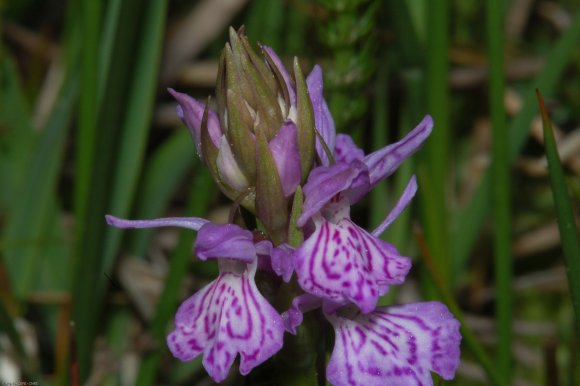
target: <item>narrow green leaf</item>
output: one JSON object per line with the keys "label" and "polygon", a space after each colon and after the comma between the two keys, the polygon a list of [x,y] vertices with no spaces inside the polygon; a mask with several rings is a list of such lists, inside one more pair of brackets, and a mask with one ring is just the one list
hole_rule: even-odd
{"label": "narrow green leaf", "polygon": [[282,187],[275,162],[270,150],[264,134],[261,132],[256,133],[257,151],[256,201],[256,205],[257,217],[265,227],[275,246],[285,242],[289,219],[288,214],[287,203],[283,193]]}
{"label": "narrow green leaf", "polygon": [[227,45],[222,51],[220,55],[218,66],[218,71],[216,79],[216,98],[217,110],[222,127],[225,127],[225,114],[227,102],[227,85],[226,62],[226,54],[228,51]]}
{"label": "narrow green leaf", "polygon": [[94,148],[91,169],[91,189],[87,192],[86,207],[77,213],[77,224],[81,222],[85,226],[78,229],[73,294],[73,317],[77,326],[77,348],[81,382],[85,381],[89,374],[93,351],[94,340],[99,326],[98,322],[105,288],[110,282],[104,276],[111,269],[122,232],[107,227],[103,217],[108,212],[127,218],[137,184],[152,111],[157,82],[157,72],[165,21],[167,1],[150,2],[145,6],[138,0],[122,1],[114,40],[110,70],[104,82],[104,92],[98,112],[98,130],[93,144]]}
{"label": "narrow green leaf", "polygon": [[288,5],[284,2],[265,0],[253,0],[250,5],[248,15],[246,19],[246,31],[249,38],[253,41],[258,41],[280,50],[281,38],[284,34],[283,31],[293,31],[287,35],[293,35],[295,30],[286,29],[284,23],[285,9]]}
{"label": "narrow green leaf", "polygon": [[303,198],[303,194],[301,186],[298,186],[294,195],[291,213],[289,225],[288,238],[288,242],[292,247],[297,248],[303,243],[304,239],[304,234],[302,230],[297,226],[297,221],[302,213]]}
{"label": "narrow green leaf", "polygon": [[[122,134],[111,194],[112,201],[110,211],[120,216],[128,215],[135,193],[139,178],[155,100],[155,92],[157,88],[157,76],[161,55],[167,7],[167,0],[150,2],[146,10],[144,23],[142,27],[141,42],[138,52],[137,65],[135,69],[123,124]],[[113,263],[114,256],[119,245],[121,232],[109,226],[106,240],[104,257],[104,266],[107,270]]]}
{"label": "narrow green leaf", "polygon": [[445,268],[442,272],[445,283],[451,283],[451,277],[449,259],[449,237],[447,191],[449,179],[449,152],[451,141],[449,118],[449,88],[448,84],[449,62],[448,56],[449,46],[449,16],[450,12],[449,1],[444,0],[435,2],[429,2],[427,8],[427,61],[426,70],[427,92],[426,100],[427,104],[427,112],[433,116],[434,130],[426,142],[421,165],[423,172],[419,174],[419,186],[430,186],[429,190],[424,188],[419,190],[425,227],[425,234],[434,258],[439,266]]}
{"label": "narrow green leaf", "polygon": [[277,131],[281,126],[283,121],[279,105],[277,99],[276,86],[276,82],[274,77],[267,67],[262,58],[257,57],[245,36],[240,36],[238,42],[242,46],[236,51],[235,41],[232,42],[234,51],[240,55],[237,59],[241,62],[243,77],[249,81],[247,86],[252,92],[254,96],[255,105],[252,105],[256,112],[258,118],[255,121],[258,127],[254,127],[254,131],[260,130],[264,132],[268,141],[273,138]]}
{"label": "narrow green leaf", "polygon": [[13,289],[15,296],[19,299],[23,299],[34,285],[38,277],[39,262],[43,254],[43,245],[41,241],[46,237],[45,233],[53,206],[55,197],[57,183],[63,159],[68,125],[72,113],[72,109],[78,90],[77,78],[69,77],[62,89],[59,98],[36,147],[32,161],[28,167],[26,173],[27,178],[17,199],[14,203],[10,219],[7,224],[3,236],[4,242],[21,244],[15,248],[6,249],[5,256],[6,265],[11,277],[18,277],[13,282]]}
{"label": "narrow green leaf", "polygon": [[243,100],[247,101],[250,106],[256,106],[255,96],[250,83],[248,77],[243,74],[243,69],[242,60],[244,52],[237,33],[231,26],[229,32],[230,43],[224,48],[226,60],[225,61],[226,67],[227,89],[233,89],[240,95]]}
{"label": "narrow green leaf", "polygon": [[297,104],[297,116],[298,138],[301,166],[301,171],[302,181],[305,181],[313,164],[315,153],[315,127],[313,107],[310,98],[309,93],[302,70],[300,66],[297,58],[295,58],[293,63],[294,75],[296,84]]}
{"label": "narrow green leaf", "polygon": [[556,213],[558,219],[558,223],[564,256],[567,276],[575,314],[576,326],[576,334],[580,334],[580,243],[578,230],[576,226],[572,205],[569,196],[565,178],[554,137],[554,135],[549,116],[539,90],[536,90],[542,117],[546,155],[548,162],[548,168]]}
{"label": "narrow green leaf", "polygon": [[[87,206],[88,192],[91,188],[92,162],[95,152],[95,142],[97,126],[98,100],[99,79],[97,67],[98,63],[101,3],[94,1],[82,1],[80,6],[82,21],[82,27],[83,47],[81,57],[81,80],[82,92],[80,96],[79,110],[78,139],[76,150],[77,175],[75,186],[75,211],[79,218],[84,218],[84,212]],[[85,222],[77,222],[78,231],[81,232]]]}
{"label": "narrow green leaf", "polygon": [[513,306],[512,285],[512,273],[510,203],[510,166],[508,158],[508,135],[506,128],[504,105],[504,100],[503,19],[503,2],[499,0],[487,0],[486,5],[486,29],[490,78],[489,93],[489,99],[492,128],[492,168],[493,190],[492,195],[493,207],[495,271],[496,307],[497,345],[498,352],[497,361],[498,369],[503,373],[503,378],[511,382],[512,376],[512,310]]}
{"label": "narrow green leaf", "polygon": [[0,186],[0,210],[5,216],[9,215],[14,201],[19,195],[19,189],[27,178],[27,169],[32,159],[38,138],[32,127],[30,120],[30,110],[27,105],[23,89],[13,61],[8,58],[4,58],[0,62],[0,108],[0,178],[2,182]]}
{"label": "narrow green leaf", "polygon": [[256,53],[251,44],[246,36],[241,36],[241,42],[247,55],[249,60],[248,64],[251,63],[252,70],[257,72],[261,81],[265,82],[265,86],[266,92],[270,93],[270,96],[276,96],[277,83],[274,74],[270,70],[265,60]]}
{"label": "narrow green leaf", "polygon": [[[521,110],[508,128],[509,138],[509,151],[508,158],[511,163],[517,156],[529,134],[530,123],[536,113],[535,88],[543,90],[546,95],[550,95],[553,91],[557,81],[561,77],[566,66],[569,62],[572,53],[576,52],[580,39],[580,9],[574,15],[568,27],[556,43],[551,51],[545,56],[546,60],[545,66],[533,81],[525,95],[524,103]],[[461,236],[453,239],[452,251],[454,271],[459,272],[463,269],[479,232],[490,209],[491,183],[492,183],[489,170],[484,176],[467,207],[460,212],[457,220],[454,225],[455,230],[461,229]]]}
{"label": "narrow green leaf", "polygon": [[246,125],[242,115],[246,107],[241,95],[230,88],[227,92],[227,109],[229,124],[228,138],[231,142],[232,150],[236,158],[239,162],[239,166],[252,184],[256,177],[256,170],[255,141],[252,137],[251,128]]}
{"label": "narrow green leaf", "polygon": [[[193,167],[198,162],[191,136],[185,128],[181,127],[168,139],[158,149],[144,168],[144,178],[138,190],[137,200],[138,204],[135,213],[135,218],[153,218],[160,217],[178,186],[183,180],[185,176]],[[138,232],[132,232],[128,249],[131,254],[143,257],[154,229],[144,229]]]}

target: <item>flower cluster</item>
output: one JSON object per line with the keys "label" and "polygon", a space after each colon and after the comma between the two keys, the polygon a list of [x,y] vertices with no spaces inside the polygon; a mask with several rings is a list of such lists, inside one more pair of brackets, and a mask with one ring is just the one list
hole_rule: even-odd
{"label": "flower cluster", "polygon": [[[432,385],[431,370],[445,379],[453,378],[459,362],[459,324],[442,303],[433,302],[377,307],[378,298],[387,293],[390,286],[403,284],[412,262],[379,236],[407,206],[417,190],[416,177],[411,179],[399,201],[378,228],[369,233],[350,220],[350,208],[382,180],[391,175],[404,160],[418,150],[432,130],[433,122],[429,116],[400,141],[367,155],[347,135],[335,133],[333,120],[322,94],[322,73],[317,65],[305,79],[296,60],[291,75],[269,47],[261,47],[265,60],[258,57],[242,33],[230,30],[230,41],[222,54],[217,84],[217,112],[187,95],[170,90],[179,105],[176,111],[191,132],[199,156],[208,167],[221,191],[235,202],[235,211],[241,205],[257,218],[258,229],[248,229],[235,224],[215,224],[201,218],[168,218],[148,220],[126,220],[107,215],[108,224],[122,228],[174,226],[192,229],[198,232],[193,252],[200,260],[219,259],[219,277],[181,304],[175,319],[175,330],[167,337],[167,343],[174,356],[186,362],[203,353],[203,366],[216,382],[224,381],[238,353],[240,357],[239,371],[245,375],[282,349],[284,332],[295,334],[305,313],[319,308],[335,331],[334,348],[327,367],[327,380],[335,385]],[[283,289],[296,288],[290,308],[284,311],[279,304],[271,304],[256,286],[256,270],[296,284]]]}

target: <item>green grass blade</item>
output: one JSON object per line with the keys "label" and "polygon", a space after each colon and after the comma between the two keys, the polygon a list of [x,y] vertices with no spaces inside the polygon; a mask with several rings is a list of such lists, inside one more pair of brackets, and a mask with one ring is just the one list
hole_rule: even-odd
{"label": "green grass blade", "polygon": [[18,195],[18,189],[26,178],[26,169],[32,158],[38,135],[34,132],[30,120],[30,111],[27,104],[22,86],[13,61],[5,57],[0,63],[0,111],[0,145],[2,149],[0,153],[0,176],[2,183],[0,187],[0,211],[8,215],[11,209],[12,203]]}
{"label": "green grass blade", "polygon": [[[510,162],[516,158],[529,134],[530,124],[536,112],[534,90],[538,88],[544,90],[547,96],[552,93],[558,80],[561,76],[573,53],[577,48],[580,41],[580,11],[576,11],[568,28],[559,39],[550,53],[546,55],[546,62],[544,67],[534,80],[526,93],[522,109],[508,127],[509,139],[509,151],[508,158]],[[454,226],[457,235],[462,236],[453,238],[454,242],[452,246],[453,263],[455,272],[460,272],[465,264],[486,216],[489,212],[491,203],[490,199],[491,193],[491,179],[489,171],[484,176],[469,204],[459,214]],[[457,230],[461,230],[460,234]]]}
{"label": "green grass blade", "polygon": [[[181,234],[178,246],[171,258],[169,271],[165,281],[165,288],[159,300],[154,318],[150,327],[150,336],[159,343],[160,347],[165,347],[165,336],[167,324],[176,310],[179,289],[187,272],[187,268],[192,259],[192,246],[195,239],[195,233],[189,230],[183,230]],[[200,167],[195,178],[185,216],[203,216],[214,196],[211,177],[206,169]],[[161,349],[146,355],[142,362],[137,381],[137,386],[148,386],[154,384],[156,373],[159,368],[159,362],[161,358],[161,353],[167,350]]]}
{"label": "green grass blade", "polygon": [[[418,2],[400,1],[398,2],[385,2],[384,6],[385,10],[385,17],[388,23],[392,25],[393,29],[396,33],[397,41],[397,48],[400,52],[402,60],[406,68],[410,66],[419,66],[424,57],[422,43],[418,35],[417,31],[419,24],[413,22],[411,12],[412,3]],[[419,13],[426,13],[419,4]]]}
{"label": "green grass blade", "polygon": [[512,338],[512,309],[513,305],[512,286],[511,230],[510,211],[510,165],[508,159],[508,138],[507,134],[504,108],[503,27],[503,2],[499,0],[488,0],[486,4],[486,30],[489,65],[490,82],[489,87],[489,101],[492,129],[492,187],[495,271],[496,307],[496,317],[498,349],[497,363],[504,379],[511,380],[512,376],[512,362],[511,358]]}
{"label": "green grass blade", "polygon": [[[105,213],[114,211],[117,216],[127,216],[140,171],[141,160],[150,120],[157,77],[157,70],[160,53],[161,39],[164,29],[166,1],[148,2],[145,7],[139,0],[122,1],[118,13],[114,12],[106,13],[107,18],[118,18],[114,42],[111,51],[112,62],[106,79],[102,81],[105,86],[97,120],[99,129],[95,138],[91,172],[91,188],[87,193],[86,206],[77,215],[77,222],[83,222],[84,228],[78,228],[75,273],[73,316],[76,323],[78,356],[81,381],[87,380],[89,372],[95,335],[99,327],[98,322],[105,286],[109,283],[104,274],[110,270],[120,238],[120,232],[108,228],[104,220]],[[110,26],[115,22],[107,20],[103,25]]]}
{"label": "green grass blade", "polygon": [[248,38],[252,41],[258,41],[273,48],[278,51],[281,49],[282,33],[284,25],[285,7],[284,2],[265,0],[254,0],[251,4],[246,24],[246,30]]}
{"label": "green grass blade", "polygon": [[[388,137],[388,103],[389,99],[388,86],[388,71],[390,70],[383,59],[383,65],[379,67],[376,82],[377,86],[375,90],[373,123],[372,128],[372,142],[375,146],[374,150],[387,145]],[[371,229],[379,225],[388,213],[388,207],[387,202],[388,192],[386,182],[381,182],[370,192],[370,204],[369,221]]]}
{"label": "green grass blade", "polygon": [[[127,102],[127,110],[124,121],[115,174],[112,187],[110,212],[118,216],[127,216],[129,212],[137,186],[154,105],[157,80],[167,8],[167,0],[148,3],[145,18],[145,23],[142,28],[143,32],[134,74],[131,91]],[[107,233],[103,261],[104,268],[108,269],[112,266],[115,254],[120,242],[120,230],[109,227]]]}
{"label": "green grass blade", "polygon": [[69,77],[62,89],[59,98],[36,147],[33,158],[25,173],[27,177],[18,197],[13,204],[10,220],[7,224],[3,236],[4,242],[8,244],[17,243],[17,248],[7,248],[4,255],[7,268],[11,277],[16,278],[12,283],[14,295],[19,299],[23,299],[34,285],[37,279],[39,263],[43,253],[43,245],[41,241],[45,239],[45,234],[54,202],[57,183],[59,177],[64,154],[67,130],[78,89],[77,78]]}
{"label": "green grass blade", "polygon": [[[134,218],[151,218],[160,217],[167,204],[186,174],[191,170],[197,160],[196,152],[188,130],[181,127],[158,149],[144,168],[144,178],[137,197],[137,205]],[[143,257],[154,229],[144,229],[138,232],[131,232],[128,250],[131,254]]]}
{"label": "green grass blade", "polygon": [[[82,15],[82,24],[83,47],[81,57],[81,78],[82,92],[80,96],[77,150],[76,154],[77,170],[75,186],[75,211],[79,219],[84,217],[84,211],[87,206],[88,192],[91,188],[92,162],[95,150],[94,146],[96,135],[98,106],[97,101],[99,80],[97,76],[98,72],[97,66],[98,62],[100,19],[100,2],[92,1],[83,1],[80,6],[80,11]],[[80,233],[84,226],[84,222],[80,221],[76,225]]]}
{"label": "green grass blade", "polygon": [[544,139],[546,155],[548,162],[548,168],[560,234],[564,256],[569,287],[572,299],[576,323],[576,335],[580,334],[580,243],[579,236],[574,217],[574,213],[569,196],[564,174],[555,141],[552,126],[540,92],[537,89],[537,95],[542,117],[544,134]]}
{"label": "green grass blade", "polygon": [[106,81],[109,77],[112,67],[113,60],[115,39],[120,25],[120,21],[122,6],[122,0],[110,0],[107,4],[103,22],[103,27],[101,35],[97,70],[99,82],[97,90],[97,106],[101,106],[103,102],[103,98],[105,94],[105,89]]}
{"label": "green grass blade", "polygon": [[449,259],[449,237],[447,191],[447,183],[449,179],[449,154],[451,138],[449,127],[449,101],[448,80],[449,65],[448,61],[449,39],[449,1],[430,1],[427,6],[428,15],[427,24],[427,65],[426,70],[427,92],[427,112],[433,116],[434,124],[434,129],[430,137],[426,142],[424,155],[419,176],[419,194],[425,227],[425,235],[431,251],[438,265],[445,268],[442,273],[447,284],[451,278]]}

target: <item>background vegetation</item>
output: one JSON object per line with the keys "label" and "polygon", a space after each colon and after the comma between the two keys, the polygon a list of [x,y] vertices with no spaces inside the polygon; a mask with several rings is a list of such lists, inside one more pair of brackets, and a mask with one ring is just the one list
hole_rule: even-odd
{"label": "background vegetation", "polygon": [[[423,299],[442,299],[463,322],[462,362],[453,385],[580,385],[578,332],[568,281],[580,283],[573,270],[580,256],[570,251],[564,260],[546,161],[535,89],[540,88],[551,115],[565,174],[555,185],[577,205],[580,193],[580,3],[576,0],[546,1],[407,0],[403,1],[357,0],[203,0],[109,1],[7,0],[1,2],[0,85],[0,382],[31,380],[42,385],[201,385],[209,383],[199,360],[181,364],[170,356],[164,340],[178,303],[217,274],[212,263],[198,263],[192,256],[193,233],[171,230],[123,232],[105,225],[105,213],[138,219],[180,214],[223,218],[225,199],[218,194],[196,155],[187,130],[180,126],[167,86],[203,99],[213,93],[218,53],[227,40],[227,27],[244,25],[251,40],[270,45],[287,60],[298,55],[305,70],[320,62],[326,75],[325,92],[339,130],[350,132],[367,151],[402,137],[427,113],[434,115],[435,129],[425,148],[355,211],[355,220],[371,226],[382,220],[411,174],[419,174],[419,193],[414,204],[389,230],[384,237],[416,261],[409,282],[382,300],[385,304]],[[242,378],[233,370],[227,384],[242,384]],[[577,240],[577,231],[570,229],[567,237]]]}

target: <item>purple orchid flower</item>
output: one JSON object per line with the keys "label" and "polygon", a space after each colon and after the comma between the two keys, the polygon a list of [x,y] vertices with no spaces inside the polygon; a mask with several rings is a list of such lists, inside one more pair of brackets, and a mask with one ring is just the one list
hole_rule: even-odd
{"label": "purple orchid flower", "polygon": [[390,286],[402,283],[411,266],[410,259],[399,255],[395,248],[378,237],[409,203],[417,189],[415,176],[411,179],[400,200],[382,224],[371,235],[350,220],[350,207],[366,194],[381,180],[392,174],[402,161],[417,151],[432,129],[432,119],[428,116],[402,140],[366,156],[346,136],[339,136],[335,150],[336,164],[329,166],[324,166],[313,169],[304,188],[305,201],[302,214],[298,221],[298,226],[304,226],[309,221],[314,223],[315,230],[310,236],[294,253],[294,266],[300,286],[307,292],[331,302],[342,304],[355,303],[364,314],[374,310],[379,297],[385,294]]}
{"label": "purple orchid flower", "polygon": [[[335,330],[335,344],[326,372],[327,380],[335,386],[432,385],[431,370],[445,379],[452,379],[459,364],[459,324],[443,304],[436,302],[418,303],[377,308],[378,299],[389,291],[390,286],[403,284],[411,266],[411,259],[400,255],[396,247],[378,238],[409,204],[417,190],[416,177],[412,177],[399,200],[381,224],[370,233],[351,221],[350,208],[372,190],[375,185],[392,174],[403,161],[418,150],[432,130],[433,121],[428,115],[402,140],[367,155],[355,145],[350,135],[336,134],[333,120],[323,95],[322,71],[317,65],[305,79],[296,59],[290,74],[272,48],[262,47],[263,61],[252,49],[243,32],[230,29],[230,40],[222,54],[217,82],[217,111],[185,94],[169,90],[178,102],[177,113],[190,131],[199,156],[224,194],[255,216],[259,231],[246,229],[234,224],[214,224],[203,218],[166,218],[146,220],[126,220],[106,215],[108,224],[121,228],[180,227],[198,231],[193,253],[201,260],[218,259],[219,276],[181,304],[175,318],[175,329],[167,336],[167,345],[174,356],[184,362],[203,354],[203,366],[216,382],[224,381],[239,353],[239,372],[244,375],[282,350],[284,330],[295,335],[305,313],[319,308]],[[259,290],[255,280],[257,270],[276,278],[267,296],[279,310],[287,306],[287,300],[293,298],[291,307],[281,315]]]}
{"label": "purple orchid flower", "polygon": [[459,364],[459,346],[461,339],[458,322],[443,304],[436,302],[427,302],[379,308],[368,314],[358,313],[351,317],[344,317],[336,315],[326,315],[335,330],[335,346],[326,371],[328,381],[335,386],[379,386],[383,385],[420,386],[433,386],[430,370],[436,372],[444,379],[448,380],[452,379]]}
{"label": "purple orchid flower", "polygon": [[255,367],[271,357],[281,349],[283,344],[283,334],[282,319],[278,313],[258,291],[254,279],[257,267],[257,261],[247,264],[233,260],[223,259],[219,261],[220,273],[218,278],[193,295],[180,306],[175,319],[176,328],[167,338],[167,343],[174,356],[183,361],[188,361],[203,353],[203,364],[207,372],[217,383],[225,379],[238,353],[240,354],[240,373],[245,376]]}
{"label": "purple orchid flower", "polygon": [[166,218],[147,220],[124,220],[109,215],[105,217],[109,224],[119,228],[143,228],[175,226],[199,231],[195,244],[195,253],[202,260],[213,258],[219,259],[219,277],[184,302],[180,307],[175,318],[175,329],[167,338],[168,347],[176,358],[187,361],[203,353],[203,364],[207,372],[217,383],[225,379],[238,353],[240,354],[240,373],[246,375],[255,367],[267,360],[280,350],[283,344],[284,325],[281,316],[269,303],[259,291],[254,280],[258,264],[258,255],[271,250],[271,244],[267,241],[254,242],[252,233],[233,224],[218,225],[201,218]]}
{"label": "purple orchid flower", "polygon": [[286,330],[295,335],[297,326],[302,323],[303,313],[322,307],[324,314],[335,329],[335,345],[327,371],[327,378],[334,386],[381,385],[432,385],[430,370],[439,374],[445,379],[452,379],[459,363],[459,324],[443,304],[435,302],[376,308],[378,298],[386,293],[391,285],[402,284],[411,266],[410,259],[399,255],[395,248],[378,237],[398,216],[410,202],[417,190],[416,178],[412,177],[398,202],[388,216],[371,234],[352,222],[349,215],[350,207],[366,194],[381,180],[391,175],[404,159],[415,153],[432,130],[432,119],[428,116],[401,141],[366,156],[347,135],[337,135],[334,155],[336,163],[313,169],[304,188],[305,202],[298,225],[314,224],[314,230],[307,239],[292,255],[298,282],[305,293],[295,298],[290,309],[282,314]]}

